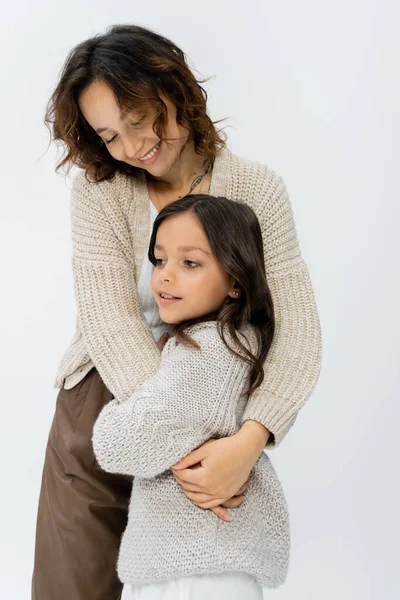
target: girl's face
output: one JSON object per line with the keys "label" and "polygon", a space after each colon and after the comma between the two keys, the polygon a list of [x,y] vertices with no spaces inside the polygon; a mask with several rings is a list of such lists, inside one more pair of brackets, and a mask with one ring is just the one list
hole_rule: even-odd
{"label": "girl's face", "polygon": [[167,107],[168,113],[167,127],[165,133],[168,143],[160,139],[153,130],[155,117],[153,113],[142,117],[132,111],[128,117],[122,117],[121,113],[112,90],[105,82],[95,81],[82,91],[79,98],[79,105],[83,115],[87,121],[105,143],[110,154],[117,160],[145,170],[155,177],[161,177],[168,173],[179,157],[181,149],[188,137],[189,131],[178,124],[176,120],[176,108],[166,97],[162,98]]}
{"label": "girl's face", "polygon": [[[165,323],[176,324],[183,321],[204,316],[220,308],[228,296],[236,298],[234,287],[235,280],[227,273],[213,255],[207,238],[196,217],[190,212],[185,212],[169,218],[162,222],[157,232],[154,253],[157,263],[154,269],[151,284],[152,290],[160,312],[160,317]],[[164,299],[160,294],[173,296],[173,299]]]}

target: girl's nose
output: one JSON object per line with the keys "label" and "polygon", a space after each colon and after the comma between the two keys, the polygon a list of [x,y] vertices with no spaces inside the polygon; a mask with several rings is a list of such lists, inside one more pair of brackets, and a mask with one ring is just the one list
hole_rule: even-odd
{"label": "girl's nose", "polygon": [[173,270],[170,266],[166,265],[165,265],[162,271],[161,278],[162,281],[165,282],[170,282],[174,280],[174,274]]}

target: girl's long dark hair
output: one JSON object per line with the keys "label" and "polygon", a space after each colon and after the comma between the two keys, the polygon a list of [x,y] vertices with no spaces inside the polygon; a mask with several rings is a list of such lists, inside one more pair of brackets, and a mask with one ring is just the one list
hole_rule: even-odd
{"label": "girl's long dark hair", "polygon": [[[156,266],[154,250],[158,228],[164,220],[185,212],[192,212],[197,219],[209,241],[213,254],[228,274],[233,276],[242,294],[236,299],[228,298],[216,312],[197,319],[188,320],[173,326],[172,332],[181,342],[198,348],[197,343],[183,332],[187,326],[200,322],[216,320],[221,337],[232,353],[241,358],[251,366],[249,393],[253,392],[262,382],[264,377],[263,365],[273,339],[275,322],[272,297],[266,280],[262,235],[259,222],[254,212],[247,204],[230,200],[224,197],[216,197],[200,194],[192,194],[166,205],[157,216],[154,222],[148,253],[149,260]],[[247,323],[252,324],[257,334],[258,342],[258,350],[256,355],[252,354],[241,341],[236,332]],[[223,334],[227,331],[244,354],[238,354],[227,342]]]}
{"label": "girl's long dark hair", "polygon": [[78,103],[80,93],[92,83],[98,81],[106,83],[113,93],[123,115],[127,115],[134,110],[138,115],[155,114],[153,129],[160,138],[164,140],[168,114],[166,105],[160,95],[167,97],[176,107],[178,124],[189,130],[190,135],[182,150],[191,139],[194,143],[195,152],[212,162],[219,151],[225,147],[225,133],[216,130],[215,125],[207,113],[207,93],[190,69],[183,51],[170,40],[148,29],[136,25],[124,24],[111,26],[104,34],[95,36],[80,43],[71,50],[64,64],[59,81],[47,105],[45,117],[45,123],[50,130],[51,138],[66,151],[56,170],[67,165],[67,172],[75,165],[85,170],[87,178],[97,181],[112,179],[117,171],[136,177],[143,170],[113,158],[100,138],[84,118]]}

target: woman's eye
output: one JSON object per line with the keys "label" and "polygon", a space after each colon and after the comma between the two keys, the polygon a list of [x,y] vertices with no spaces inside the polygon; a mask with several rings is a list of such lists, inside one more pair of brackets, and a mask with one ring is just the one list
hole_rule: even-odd
{"label": "woman's eye", "polygon": [[117,136],[115,136],[110,140],[106,140],[104,141],[106,145],[110,144],[115,140]]}
{"label": "woman's eye", "polygon": [[156,258],[155,261],[156,265],[160,265],[163,261],[165,259]]}
{"label": "woman's eye", "polygon": [[131,120],[130,125],[131,127],[136,128],[143,124],[147,117],[147,115],[143,115],[138,121],[132,122]]}
{"label": "woman's eye", "polygon": [[190,260],[186,260],[185,263],[188,264],[189,268],[195,268],[199,266],[199,264],[195,262]]}

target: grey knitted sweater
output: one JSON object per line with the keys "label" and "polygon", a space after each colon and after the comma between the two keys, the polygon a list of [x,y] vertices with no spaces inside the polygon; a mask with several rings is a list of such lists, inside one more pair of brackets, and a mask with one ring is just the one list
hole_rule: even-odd
{"label": "grey knitted sweater", "polygon": [[[200,344],[200,351],[180,344],[172,336],[163,349],[159,370],[126,401],[112,400],[100,413],[93,430],[93,447],[100,466],[106,471],[134,476],[127,528],[123,536],[118,562],[118,575],[123,583],[147,583],[198,574],[240,571],[253,574],[264,587],[277,587],[283,583],[287,573],[289,553],[289,524],[287,506],[279,480],[268,456],[264,452],[255,465],[243,504],[231,510],[232,522],[223,522],[212,511],[199,508],[186,497],[170,470],[171,466],[209,439],[230,436],[239,430],[247,401],[249,366],[226,347],[219,334],[216,321],[193,325],[185,331]],[[256,353],[256,336],[248,324],[242,331],[244,342]],[[228,342],[235,348],[232,338],[225,333]]]}

